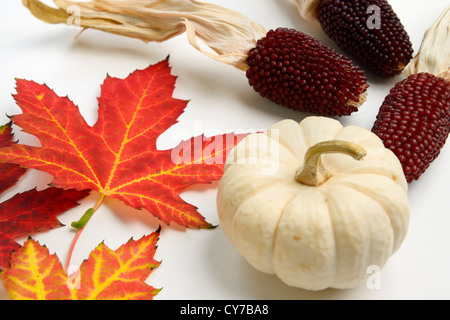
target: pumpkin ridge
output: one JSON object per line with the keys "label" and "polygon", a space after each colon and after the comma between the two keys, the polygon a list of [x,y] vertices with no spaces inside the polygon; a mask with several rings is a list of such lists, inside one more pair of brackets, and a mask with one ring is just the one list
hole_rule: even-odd
{"label": "pumpkin ridge", "polygon": [[[401,228],[394,222],[394,218],[390,212],[392,212],[391,206],[386,204],[381,198],[374,198],[373,187],[368,190],[364,189],[360,184],[356,185],[357,181],[350,181],[352,180],[349,176],[348,178],[340,180],[341,186],[350,188],[355,191],[368,197],[381,206],[389,221],[391,227],[392,233],[393,242],[391,252],[391,254],[395,253],[400,246],[407,232],[394,232],[394,229]],[[400,191],[403,191],[402,187],[394,181],[388,177],[383,175],[367,173],[368,174],[359,174],[356,176],[375,176],[385,181],[383,183],[389,191],[393,188],[398,188],[400,194],[404,194]],[[402,217],[401,221],[403,221],[405,217]],[[407,226],[404,226],[404,229],[407,229]],[[403,236],[399,235],[402,234]]]}
{"label": "pumpkin ridge", "polygon": [[[332,212],[330,204],[328,200],[328,198],[324,191],[322,191],[322,192],[327,209],[330,221],[332,233],[333,233],[334,245],[334,262],[336,266],[339,257],[338,256],[338,249],[336,233],[335,229],[335,225],[330,213]],[[338,268],[334,268],[334,274],[333,279],[330,283],[329,287],[334,286],[332,285],[336,283],[338,274],[337,269]]]}
{"label": "pumpkin ridge", "polygon": [[[278,190],[281,188],[287,189],[294,188],[294,185],[288,186],[282,186],[270,184],[266,189],[265,187],[263,191],[260,189],[250,197],[246,197],[246,199],[242,202],[240,204],[236,209],[231,221],[231,236],[234,238],[240,236],[235,234],[236,230],[235,227],[237,219],[241,218],[240,215],[243,211],[245,207],[249,202],[253,200],[254,197],[263,192],[268,192],[271,190]],[[274,229],[273,238],[271,245],[272,247],[271,253],[273,254],[273,248],[275,241],[274,241],[276,233],[282,214],[282,210],[281,210],[276,226]],[[285,205],[281,208],[285,209],[286,207],[298,193],[293,192],[293,196],[285,202]]]}
{"label": "pumpkin ridge", "polygon": [[280,220],[281,220],[284,214],[286,209],[293,200],[302,193],[306,191],[306,189],[302,192],[300,192],[293,195],[285,204],[281,211],[281,213],[277,222],[273,237],[272,246],[272,266],[274,265],[273,260],[276,259],[275,248],[276,250],[276,244],[278,229],[280,224]]}
{"label": "pumpkin ridge", "polygon": [[[388,223],[392,228],[390,217],[386,214],[385,215],[377,213],[373,215],[369,215],[364,211],[359,214],[353,215],[363,220],[360,228],[357,228],[362,232],[368,231],[371,234],[366,237],[366,242],[362,242],[362,251],[357,252],[358,244],[352,249],[352,253],[359,258],[356,265],[360,265],[364,269],[353,271],[357,277],[346,279],[350,286],[354,286],[364,281],[369,274],[366,271],[370,266],[375,265],[381,269],[385,264],[392,253],[393,244],[395,240],[395,235],[391,227],[389,233],[390,237],[385,234],[379,237],[374,236],[380,234],[372,227],[376,225],[375,229],[387,230],[386,226],[380,228],[378,223],[374,224],[375,221],[383,223]],[[333,199],[338,202],[342,200],[336,198],[336,192],[338,188],[345,191],[343,193],[348,194],[346,190],[350,190],[354,193],[361,195],[366,203],[369,198],[384,214],[386,212],[385,208],[376,200],[364,193],[350,186],[343,184],[335,184],[331,193],[326,195],[327,199]],[[343,252],[336,252],[337,262],[342,258]],[[333,209],[328,212],[332,217],[335,210]],[[333,223],[333,232],[339,229]],[[342,264],[335,274],[339,275]],[[344,231],[349,230],[349,226],[344,226]],[[352,198],[351,202],[355,201],[359,201],[359,199]],[[338,249],[340,246],[338,241],[336,241]],[[335,282],[335,287],[340,287]],[[386,242],[389,248],[385,247]],[[333,222],[335,218],[331,218]]]}

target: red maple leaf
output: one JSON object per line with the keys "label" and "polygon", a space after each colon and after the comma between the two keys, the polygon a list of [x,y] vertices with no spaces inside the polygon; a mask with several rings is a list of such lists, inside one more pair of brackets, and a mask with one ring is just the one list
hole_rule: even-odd
{"label": "red maple leaf", "polygon": [[107,197],[118,198],[131,207],[147,210],[167,224],[175,222],[181,226],[207,228],[211,226],[193,205],[187,203],[179,197],[180,192],[190,185],[215,181],[222,176],[226,155],[242,136],[221,135],[210,138],[196,137],[182,143],[172,150],[157,150],[156,141],[159,135],[175,124],[187,105],[187,101],[172,98],[176,77],[170,74],[170,67],[167,59],[142,70],[137,70],[124,79],[113,78],[108,76],[101,87],[97,122],[92,127],[87,124],[76,106],[66,97],[59,97],[47,86],[24,80],[17,80],[17,93],[14,97],[24,113],[12,117],[13,123],[39,139],[42,146],[38,147],[17,144],[8,148],[0,148],[0,162],[15,163],[27,168],[33,168],[53,174],[52,185],[62,188],[93,189],[102,195],[94,209]]}
{"label": "red maple leaf", "polygon": [[[16,183],[21,176],[27,171],[23,168],[15,164],[8,163],[4,163],[0,165],[0,193],[1,193]],[[11,122],[5,125],[0,126],[0,148],[8,147],[14,144],[11,126]]]}
{"label": "red maple leaf", "polygon": [[40,191],[32,190],[18,194],[0,204],[0,269],[8,268],[12,252],[21,246],[13,239],[17,237],[43,231],[62,226],[56,217],[60,214],[76,206],[78,201],[90,194],[88,190],[78,191],[74,189],[66,190],[51,187]]}

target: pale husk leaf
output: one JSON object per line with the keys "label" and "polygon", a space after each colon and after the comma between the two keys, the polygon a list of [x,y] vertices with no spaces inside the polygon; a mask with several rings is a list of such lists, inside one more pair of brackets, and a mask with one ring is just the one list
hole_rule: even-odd
{"label": "pale husk leaf", "polygon": [[425,32],[419,51],[406,67],[403,72],[406,77],[410,75],[425,72],[430,73],[443,78],[447,81],[450,81],[450,6],[448,6],[437,19],[433,25]]}
{"label": "pale husk leaf", "polygon": [[[235,11],[215,5],[192,0],[94,0],[87,2],[60,0],[53,0],[59,9],[50,8],[37,0],[22,0],[23,4],[38,18],[49,23],[58,23],[77,24],[84,29],[91,28],[148,41],[163,41],[186,32],[189,43],[195,48],[209,57],[243,70],[248,68],[246,61],[249,51],[256,46],[256,42],[266,34],[266,30],[262,26],[243,15]],[[206,50],[202,48],[201,41],[212,50]]]}
{"label": "pale husk leaf", "polygon": [[313,21],[317,19],[317,9],[320,2],[320,0],[292,0],[296,5],[299,12],[300,16],[306,20],[311,21]]}

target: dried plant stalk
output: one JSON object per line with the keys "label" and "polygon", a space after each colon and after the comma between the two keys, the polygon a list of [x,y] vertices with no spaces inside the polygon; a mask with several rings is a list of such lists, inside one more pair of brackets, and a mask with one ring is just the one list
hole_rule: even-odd
{"label": "dried plant stalk", "polygon": [[410,75],[425,72],[430,73],[443,78],[447,81],[450,81],[450,6],[448,6],[429,29],[425,33],[419,51],[406,67],[403,72],[406,77]]}
{"label": "dried plant stalk", "polygon": [[[189,43],[195,48],[207,56],[245,71],[248,67],[246,60],[250,49],[254,48],[258,40],[266,34],[264,27],[238,12],[218,6],[193,0],[94,0],[87,2],[60,0],[54,0],[57,9],[48,6],[36,0],[22,0],[23,4],[38,18],[48,23],[57,23],[78,24],[85,29],[89,28],[140,39],[146,42],[153,41],[163,41],[186,32]],[[213,51],[203,50],[199,39]]]}

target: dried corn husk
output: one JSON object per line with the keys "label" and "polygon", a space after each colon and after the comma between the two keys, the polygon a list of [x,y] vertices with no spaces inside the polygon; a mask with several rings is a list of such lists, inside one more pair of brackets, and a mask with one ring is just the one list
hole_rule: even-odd
{"label": "dried corn husk", "polygon": [[448,6],[429,29],[425,33],[419,51],[406,67],[403,72],[406,77],[412,74],[416,74],[422,72],[427,72],[443,78],[450,82],[450,6]]}
{"label": "dried corn husk", "polygon": [[[204,3],[194,0],[94,0],[87,2],[60,0],[54,0],[57,9],[48,6],[37,0],[22,0],[23,4],[38,18],[48,23],[58,23],[77,24],[84,29],[91,28],[148,41],[163,41],[186,32],[189,43],[195,48],[204,54],[217,60],[243,70],[248,68],[246,62],[248,51],[256,46],[256,42],[266,34],[266,30],[259,24],[239,13],[216,5]],[[214,52],[202,49],[199,39],[209,48]]]}
{"label": "dried corn husk", "polygon": [[317,9],[320,2],[320,0],[292,0],[296,5],[298,9],[300,16],[306,20],[311,21],[313,21],[317,19]]}

